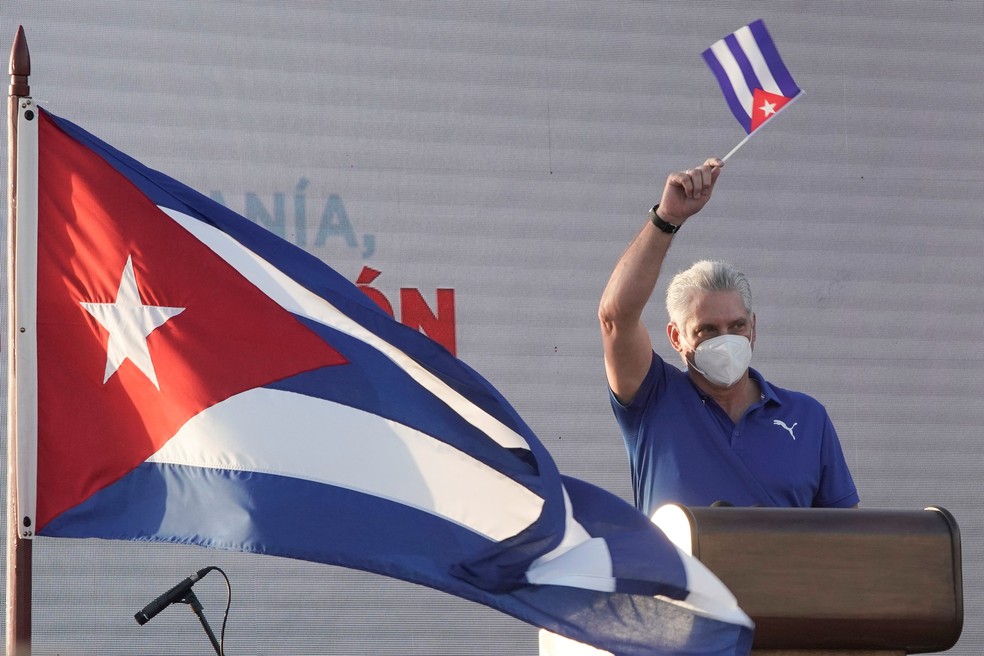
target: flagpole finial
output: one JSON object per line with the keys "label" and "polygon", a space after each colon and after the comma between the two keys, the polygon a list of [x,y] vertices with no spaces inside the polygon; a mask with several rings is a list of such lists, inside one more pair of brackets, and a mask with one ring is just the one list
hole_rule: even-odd
{"label": "flagpole finial", "polygon": [[30,87],[28,81],[31,70],[30,54],[23,26],[19,26],[12,45],[9,66],[10,80],[9,97],[21,97],[30,95]]}

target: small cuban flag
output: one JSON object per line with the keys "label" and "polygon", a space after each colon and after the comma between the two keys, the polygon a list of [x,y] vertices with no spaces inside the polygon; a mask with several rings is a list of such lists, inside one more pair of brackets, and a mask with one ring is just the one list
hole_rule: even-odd
{"label": "small cuban flag", "polygon": [[752,133],[802,93],[783,62],[763,21],[759,19],[722,38],[701,54],[715,75],[733,114],[748,134]]}

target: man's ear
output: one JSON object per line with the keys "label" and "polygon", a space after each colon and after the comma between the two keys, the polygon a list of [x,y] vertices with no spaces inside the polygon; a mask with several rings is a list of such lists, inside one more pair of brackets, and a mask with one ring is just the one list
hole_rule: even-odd
{"label": "man's ear", "polygon": [[684,347],[682,343],[680,330],[674,322],[669,322],[666,329],[668,339],[672,347],[678,352],[682,354],[684,351]]}
{"label": "man's ear", "polygon": [[756,316],[753,312],[751,319],[751,328],[750,343],[753,350],[756,338]]}

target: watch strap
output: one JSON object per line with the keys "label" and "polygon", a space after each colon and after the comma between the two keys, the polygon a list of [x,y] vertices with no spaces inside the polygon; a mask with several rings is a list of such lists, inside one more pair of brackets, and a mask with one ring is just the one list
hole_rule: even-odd
{"label": "watch strap", "polygon": [[680,228],[681,226],[672,224],[665,221],[658,216],[657,211],[659,204],[655,204],[649,211],[649,217],[654,226],[663,232],[671,235],[676,233]]}

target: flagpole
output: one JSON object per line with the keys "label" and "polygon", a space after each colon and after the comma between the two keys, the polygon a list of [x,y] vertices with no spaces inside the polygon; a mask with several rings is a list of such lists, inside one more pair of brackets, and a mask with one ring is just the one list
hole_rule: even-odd
{"label": "flagpole", "polygon": [[[32,592],[32,542],[19,536],[20,520],[17,507],[17,474],[16,425],[16,386],[14,382],[13,337],[7,339],[8,351],[8,368],[7,487],[6,656],[31,656]],[[13,274],[17,224],[17,155],[18,107],[22,99],[30,96],[29,78],[31,65],[29,51],[23,27],[19,25],[11,50],[9,70],[10,78],[8,105],[8,303],[8,335],[14,330],[15,284]]]}
{"label": "flagpole", "polygon": [[759,131],[757,130],[751,133],[750,133],[744,138],[729,152],[722,158],[722,162],[727,162],[730,157],[734,154],[747,142],[748,142],[752,135],[757,133]]}
{"label": "flagpole", "polygon": [[[743,146],[754,135],[758,133],[765,124],[764,122],[759,128],[749,134],[741,141],[728,153],[721,159],[724,163]],[[801,90],[785,104],[780,112],[785,109],[794,102],[805,94],[805,91]]]}

